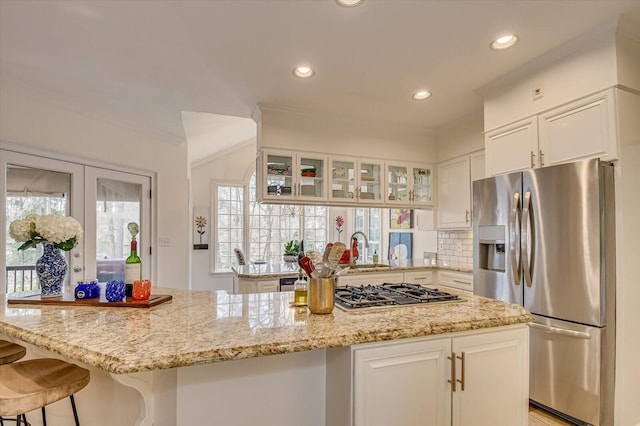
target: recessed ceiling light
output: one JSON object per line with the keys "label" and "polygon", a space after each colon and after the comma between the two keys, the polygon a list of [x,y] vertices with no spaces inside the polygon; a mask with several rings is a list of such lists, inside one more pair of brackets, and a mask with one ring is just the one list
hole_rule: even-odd
{"label": "recessed ceiling light", "polygon": [[510,34],[501,37],[493,41],[490,46],[494,50],[502,50],[510,47],[517,43],[518,39],[517,35]]}
{"label": "recessed ceiling light", "polygon": [[340,6],[349,7],[353,7],[358,5],[362,3],[365,0],[336,0],[336,1]]}
{"label": "recessed ceiling light", "polygon": [[429,98],[432,94],[428,91],[423,90],[415,93],[412,97],[415,100],[423,100]]}
{"label": "recessed ceiling light", "polygon": [[295,68],[294,67],[293,73],[298,77],[303,78],[307,78],[312,77],[315,73],[315,71],[311,68],[307,66],[299,66]]}

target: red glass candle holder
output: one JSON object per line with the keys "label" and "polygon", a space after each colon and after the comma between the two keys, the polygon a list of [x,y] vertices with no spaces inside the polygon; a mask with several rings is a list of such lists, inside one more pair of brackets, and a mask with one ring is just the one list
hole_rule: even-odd
{"label": "red glass candle holder", "polygon": [[133,300],[147,300],[150,298],[151,290],[151,280],[135,280],[133,284]]}

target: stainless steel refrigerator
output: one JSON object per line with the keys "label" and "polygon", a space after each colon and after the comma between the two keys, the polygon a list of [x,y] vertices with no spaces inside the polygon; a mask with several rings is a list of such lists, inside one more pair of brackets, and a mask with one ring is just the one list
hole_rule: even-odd
{"label": "stainless steel refrigerator", "polygon": [[473,185],[474,277],[474,294],[523,305],[535,316],[535,323],[530,324],[530,398],[533,402],[584,423],[598,426],[613,425],[614,362],[615,358],[615,254],[613,165],[593,159],[573,163],[535,169],[475,181]]}

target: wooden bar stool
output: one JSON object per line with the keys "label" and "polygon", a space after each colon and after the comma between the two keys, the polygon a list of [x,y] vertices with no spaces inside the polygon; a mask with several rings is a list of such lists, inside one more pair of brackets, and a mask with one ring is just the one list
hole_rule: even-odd
{"label": "wooden bar stool", "polygon": [[88,370],[62,360],[49,358],[44,358],[18,362],[10,364],[0,365],[0,416],[18,416],[17,422],[20,426],[20,417],[27,426],[26,413],[41,407],[43,421],[43,425],[46,426],[46,417],[45,406],[57,401],[66,397],[70,398],[76,426],[80,426],[73,394],[85,387],[90,382],[90,374]]}
{"label": "wooden bar stool", "polygon": [[0,340],[0,365],[7,364],[11,363],[20,359],[26,355],[26,348],[18,344],[3,340]]}

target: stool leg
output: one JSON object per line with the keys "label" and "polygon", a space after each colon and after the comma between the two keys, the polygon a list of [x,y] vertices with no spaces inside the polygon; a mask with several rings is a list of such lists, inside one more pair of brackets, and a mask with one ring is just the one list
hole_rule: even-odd
{"label": "stool leg", "polygon": [[44,405],[43,407],[41,407],[42,418],[43,426],[46,426],[46,413]]}
{"label": "stool leg", "polygon": [[69,398],[70,398],[73,411],[73,412],[75,423],[76,426],[80,426],[77,412],[75,403],[74,396],[72,393]]}

